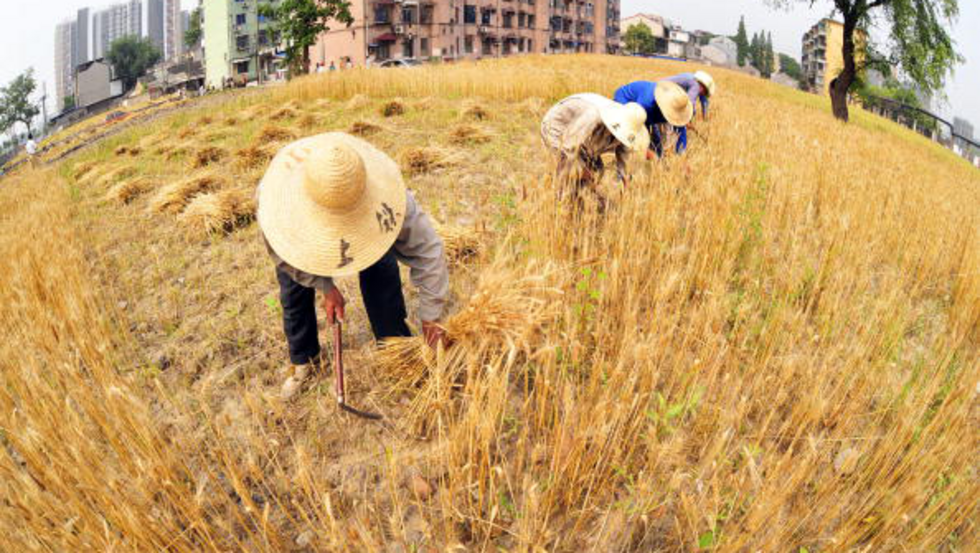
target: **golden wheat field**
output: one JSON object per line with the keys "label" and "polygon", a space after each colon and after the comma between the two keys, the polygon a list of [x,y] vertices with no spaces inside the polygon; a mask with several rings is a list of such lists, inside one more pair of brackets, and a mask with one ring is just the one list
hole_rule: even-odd
{"label": "golden wheat field", "polygon": [[[723,70],[712,70],[720,91],[685,155],[634,163],[635,178],[625,190],[606,175],[606,214],[556,204],[551,160],[540,142],[537,124],[551,102],[576,91],[611,93],[619,84],[691,70],[688,64],[595,56],[533,57],[407,70],[354,70],[300,79],[286,86],[194,109],[129,130],[52,167],[16,173],[0,183],[0,541],[2,551],[345,551],[354,552],[977,551],[980,499],[980,173],[937,145],[856,108],[849,126],[834,121],[827,100]],[[274,270],[255,229],[252,192],[272,154],[290,139],[338,129],[365,137],[396,159],[449,246],[453,299],[446,327],[456,343],[435,353],[411,338],[374,348],[354,281],[340,283],[349,303],[346,343],[350,402],[386,416],[380,424],[338,412],[329,376],[290,404],[278,399],[287,357]]]}

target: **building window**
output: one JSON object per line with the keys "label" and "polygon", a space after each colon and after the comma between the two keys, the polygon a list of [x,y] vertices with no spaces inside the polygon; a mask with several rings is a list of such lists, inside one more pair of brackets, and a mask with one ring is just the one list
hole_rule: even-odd
{"label": "building window", "polygon": [[236,62],[234,65],[236,74],[249,74],[249,67],[250,63],[247,59],[246,61]]}
{"label": "building window", "polygon": [[464,24],[475,24],[477,16],[476,6],[472,5],[465,5],[464,8]]}
{"label": "building window", "polygon": [[414,10],[411,8],[403,8],[401,12],[402,16],[402,23],[409,25],[415,24],[414,17]]}
{"label": "building window", "polygon": [[426,58],[431,56],[430,43],[429,38],[420,38],[420,52],[422,57]]}
{"label": "building window", "polygon": [[518,14],[518,28],[524,28],[525,26],[526,20],[526,16],[523,12]]}
{"label": "building window", "polygon": [[535,16],[530,14],[527,17],[527,28],[534,29],[535,29]]}
{"label": "building window", "polygon": [[385,24],[390,22],[390,20],[388,8],[380,5],[375,5],[375,23]]}
{"label": "building window", "polygon": [[420,14],[420,24],[429,25],[433,23],[433,18],[434,6],[430,5],[427,5],[422,7]]}
{"label": "building window", "polygon": [[235,19],[236,25],[245,25],[247,20],[246,18],[246,14],[236,14]]}
{"label": "building window", "polygon": [[487,9],[485,8],[481,10],[481,25],[488,26],[492,25],[492,22],[494,13],[494,9]]}
{"label": "building window", "polygon": [[244,50],[248,49],[249,45],[249,39],[248,35],[237,35],[236,38],[236,47],[240,50]]}
{"label": "building window", "polygon": [[513,26],[513,13],[507,13],[504,15],[503,22],[503,27],[506,28],[512,28]]}
{"label": "building window", "polygon": [[410,58],[414,57],[414,45],[413,40],[410,38],[404,40],[402,45],[403,47],[403,57]]}
{"label": "building window", "polygon": [[473,54],[473,49],[474,44],[473,36],[466,36],[464,41],[465,53],[468,54]]}
{"label": "building window", "polygon": [[529,53],[533,52],[533,40],[531,39],[527,39],[526,50],[526,52],[530,52]]}
{"label": "building window", "polygon": [[261,29],[258,34],[258,44],[264,46],[268,44],[268,33],[266,29]]}

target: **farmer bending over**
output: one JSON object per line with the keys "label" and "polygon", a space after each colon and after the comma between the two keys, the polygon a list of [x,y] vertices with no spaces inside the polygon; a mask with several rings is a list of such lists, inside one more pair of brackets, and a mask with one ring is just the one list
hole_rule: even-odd
{"label": "farmer bending over", "polygon": [[647,154],[647,159],[653,159],[653,152],[660,158],[663,153],[663,141],[659,125],[670,124],[679,135],[675,151],[679,154],[686,150],[687,140],[686,126],[693,117],[693,105],[684,90],[677,84],[667,81],[656,82],[646,81],[637,81],[616,89],[614,100],[622,104],[637,103],[646,111],[645,124],[651,136],[650,149]]}
{"label": "farmer bending over", "polygon": [[320,354],[315,307],[315,290],[322,292],[322,304],[328,325],[344,319],[345,300],[332,278],[358,274],[362,296],[375,339],[410,336],[397,259],[410,266],[410,278],[419,291],[422,328],[427,343],[432,347],[444,339],[444,331],[439,324],[448,294],[448,271],[442,241],[406,186],[396,162],[367,142],[343,133],[328,133],[301,139],[282,148],[272,161],[258,188],[258,222],[270,255],[275,264],[283,310],[283,325],[290,352],[291,374],[282,386],[282,397],[287,400],[297,393],[311,375],[319,372]]}
{"label": "farmer bending over", "polygon": [[584,93],[570,96],[558,102],[546,114],[541,125],[541,133],[544,145],[558,155],[557,173],[559,196],[563,196],[573,168],[577,165],[580,175],[575,185],[577,192],[585,188],[594,189],[605,169],[601,156],[605,153],[615,152],[618,178],[624,185],[627,181],[626,161],[630,152],[641,151],[648,149],[650,137],[644,125],[646,114],[642,107],[634,103],[620,105],[598,94]]}
{"label": "farmer bending over", "polygon": [[712,77],[707,73],[703,71],[698,71],[694,73],[684,73],[663,79],[663,81],[674,82],[683,88],[687,93],[694,109],[694,115],[696,115],[697,105],[700,101],[702,112],[702,119],[706,120],[708,115],[709,98],[714,96],[716,90],[716,86]]}

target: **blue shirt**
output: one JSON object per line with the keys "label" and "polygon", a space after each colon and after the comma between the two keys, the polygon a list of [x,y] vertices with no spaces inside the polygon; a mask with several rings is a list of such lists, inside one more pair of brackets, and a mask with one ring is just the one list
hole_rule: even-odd
{"label": "blue shirt", "polygon": [[[651,138],[650,149],[655,151],[658,156],[662,156],[663,150],[663,141],[658,125],[667,124],[667,121],[655,100],[655,93],[656,83],[649,81],[637,81],[623,86],[616,90],[613,99],[617,102],[623,104],[634,102],[642,106],[647,114],[646,125],[650,133]],[[673,127],[679,134],[675,153],[683,153],[687,145],[686,127]]]}
{"label": "blue shirt", "polygon": [[673,82],[679,85],[686,90],[691,101],[696,113],[696,108],[699,101],[701,105],[703,116],[707,115],[709,100],[708,95],[701,95],[701,84],[696,79],[693,73],[683,73],[662,80]]}

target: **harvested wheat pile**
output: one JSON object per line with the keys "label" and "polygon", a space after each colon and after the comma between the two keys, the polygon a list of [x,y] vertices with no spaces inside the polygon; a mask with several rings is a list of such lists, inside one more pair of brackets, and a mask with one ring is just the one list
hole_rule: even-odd
{"label": "harvested wheat pile", "polygon": [[194,157],[193,166],[196,168],[202,168],[222,160],[227,156],[226,150],[216,147],[211,147],[209,146],[197,151]]}
{"label": "harvested wheat pile", "polygon": [[273,153],[269,148],[252,145],[238,150],[235,154],[238,165],[244,169],[253,169],[265,165],[273,157]]}
{"label": "harvested wheat pile", "polygon": [[482,104],[475,102],[471,102],[465,107],[461,113],[461,117],[465,119],[480,121],[486,120],[490,118],[490,114],[487,108],[485,108]]}
{"label": "harvested wheat pile", "polygon": [[332,102],[329,98],[321,98],[312,103],[312,107],[315,109],[324,109],[329,108]]}
{"label": "harvested wheat pile", "polygon": [[128,153],[131,157],[135,157],[139,156],[142,152],[142,149],[138,146],[133,146],[128,149]]}
{"label": "harvested wheat pile", "polygon": [[356,121],[349,126],[348,133],[359,136],[369,136],[378,132],[383,129],[376,124],[366,121]]}
{"label": "harvested wheat pile", "polygon": [[405,104],[400,99],[394,99],[382,105],[380,112],[384,117],[390,117],[403,115],[406,110]]}
{"label": "harvested wheat pile", "polygon": [[200,140],[200,142],[206,144],[224,141],[226,139],[229,137],[229,132],[222,130],[215,130],[203,136]]}
{"label": "harvested wheat pile", "polygon": [[229,116],[222,121],[222,125],[230,127],[236,126],[239,122],[238,118],[237,118],[233,116]]}
{"label": "harvested wheat pile", "polygon": [[282,121],[286,119],[291,119],[297,117],[297,112],[294,108],[290,107],[284,107],[272,113],[268,118],[269,120],[274,121]]}
{"label": "harvested wheat pile", "polygon": [[151,200],[149,207],[151,211],[161,213],[179,213],[193,197],[201,193],[215,190],[223,184],[223,179],[214,175],[201,175],[191,177],[163,187],[157,193]]}
{"label": "harvested wheat pile", "polygon": [[130,202],[138,196],[147,192],[154,187],[154,183],[149,179],[145,177],[138,177],[132,179],[126,180],[115,185],[110,188],[106,195],[106,199],[115,202],[125,204]]}
{"label": "harvested wheat pile", "polygon": [[295,136],[293,132],[285,128],[274,125],[266,125],[261,131],[255,140],[260,144],[267,144],[275,142],[281,142],[291,140],[295,138]]}
{"label": "harvested wheat pile", "polygon": [[401,156],[401,160],[405,171],[412,175],[419,175],[454,166],[460,164],[460,156],[453,150],[436,146],[428,146],[420,148],[412,148],[402,151]]}
{"label": "harvested wheat pile", "polygon": [[214,121],[212,117],[207,115],[200,117],[197,122],[200,125],[205,126],[210,124]]}
{"label": "harvested wheat pile", "polygon": [[80,180],[87,174],[99,165],[94,161],[88,161],[79,164],[75,166],[73,175],[76,180]]}
{"label": "harvested wheat pile", "polygon": [[436,231],[443,240],[445,256],[450,263],[461,263],[477,257],[483,249],[484,232],[477,228],[437,223],[433,221]]}
{"label": "harvested wheat pile", "polygon": [[177,136],[181,139],[186,139],[191,137],[197,134],[197,128],[192,125],[188,125],[179,132]]}
{"label": "harvested wheat pile", "polygon": [[204,235],[220,232],[229,232],[253,219],[256,207],[253,197],[249,192],[239,189],[230,189],[216,192],[203,193],[193,198],[187,205],[186,209],[179,215],[178,220],[192,235]]}
{"label": "harvested wheat pile", "polygon": [[121,145],[114,150],[114,154],[117,156],[122,156],[127,154],[130,148],[126,145]]}
{"label": "harvested wheat pile", "polygon": [[[113,185],[122,179],[128,178],[133,176],[137,173],[136,168],[128,165],[124,165],[107,171],[97,178],[97,185],[101,187],[108,187]],[[91,180],[95,180],[95,175],[93,175]]]}
{"label": "harvested wheat pile", "polygon": [[481,144],[491,141],[491,136],[479,127],[471,124],[462,124],[455,127],[450,131],[449,138],[449,142],[456,145],[470,145]]}
{"label": "harvested wheat pile", "polygon": [[313,114],[305,114],[297,123],[299,127],[308,130],[320,126],[322,122],[321,121],[320,117]]}
{"label": "harvested wheat pile", "polygon": [[370,98],[363,94],[356,94],[348,100],[345,106],[347,110],[357,110],[366,107],[370,104]]}
{"label": "harvested wheat pile", "polygon": [[432,97],[426,96],[427,97],[420,98],[416,100],[412,103],[412,108],[418,111],[424,111],[430,109],[433,105],[434,102]]}

